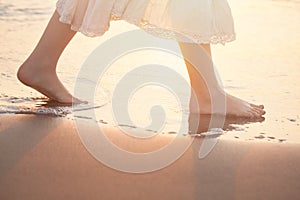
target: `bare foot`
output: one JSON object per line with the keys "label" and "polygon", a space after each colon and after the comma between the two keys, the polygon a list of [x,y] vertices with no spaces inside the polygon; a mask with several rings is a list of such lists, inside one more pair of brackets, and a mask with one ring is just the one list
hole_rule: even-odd
{"label": "bare foot", "polygon": [[24,84],[34,89],[43,94],[51,99],[64,104],[69,104],[76,103],[74,104],[86,103],[73,97],[67,90],[60,81],[57,75],[53,66],[47,66],[48,64],[38,64],[29,63],[27,60],[19,69],[17,75],[18,79]]}
{"label": "bare foot", "polygon": [[[229,94],[225,94],[224,98],[224,94],[219,94],[214,96],[214,98],[222,100],[221,101],[226,99],[226,115],[222,109],[217,110],[213,112],[212,113],[211,106],[211,101],[209,98],[197,97],[199,98],[200,110],[200,114],[224,114],[227,116],[238,117],[255,118],[259,118],[263,116],[266,112],[264,110],[264,106],[262,105],[257,105],[249,103],[243,100],[233,96]],[[191,113],[195,113],[194,111],[198,109],[195,109],[195,99],[191,98],[190,107],[190,109]]]}

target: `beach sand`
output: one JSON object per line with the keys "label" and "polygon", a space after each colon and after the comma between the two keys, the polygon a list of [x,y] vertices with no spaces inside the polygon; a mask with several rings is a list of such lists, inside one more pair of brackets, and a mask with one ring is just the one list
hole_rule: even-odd
{"label": "beach sand", "polygon": [[[5,0],[0,3],[1,48],[0,53],[0,114],[0,200],[26,199],[64,199],[145,200],[150,199],[173,200],[254,199],[299,199],[300,183],[300,119],[299,108],[300,104],[299,65],[300,40],[299,15],[300,4],[298,0],[252,0],[245,1],[229,0],[234,16],[238,41],[223,45],[213,46],[214,63],[221,75],[225,89],[232,94],[257,104],[264,104],[267,112],[265,119],[257,122],[238,122],[226,123],[227,129],[209,155],[203,159],[199,159],[198,153],[205,138],[196,137],[187,151],[173,164],[160,170],[149,173],[137,174],[125,173],[108,167],[94,158],[88,151],[81,141],[74,122],[80,120],[79,126],[86,136],[99,130],[98,125],[102,127],[111,141],[122,149],[137,153],[152,152],[170,143],[177,134],[160,134],[150,140],[135,141],[114,126],[109,105],[95,111],[97,115],[97,121],[103,120],[109,124],[92,124],[93,119],[83,119],[87,116],[80,112],[73,113],[75,117],[65,116],[70,109],[43,107],[44,103],[39,93],[22,85],[16,78],[17,69],[30,53],[44,29],[55,7],[55,0],[36,1],[17,0],[13,1]],[[69,90],[73,93],[77,75],[83,63],[92,50],[112,37],[137,28],[124,22],[112,22],[110,31],[101,38],[89,39],[80,34],[70,44],[59,61],[58,75]],[[175,98],[171,99],[154,90],[146,90],[132,104],[136,106],[130,113],[137,125],[142,126],[149,123],[149,110],[140,108],[151,108],[153,104],[169,106],[172,112],[167,117],[169,126],[163,132],[176,131],[181,122],[187,126],[187,121],[181,119]],[[115,83],[133,66],[144,64],[147,60],[137,54],[128,58],[120,59],[103,78],[99,88],[105,95],[97,100],[96,105],[102,105],[110,100]],[[187,74],[183,60],[179,61],[165,55],[146,52],[151,62],[153,56],[157,63],[166,65],[180,71],[183,75]],[[30,115],[40,110],[49,115],[62,111],[63,117],[56,117],[37,115]],[[191,138],[189,135],[179,139],[179,146]],[[208,127],[204,124],[199,132],[203,132]],[[23,112],[27,115],[14,115]]]}
{"label": "beach sand", "polygon": [[[286,143],[251,142],[230,140],[221,138],[211,153],[204,159],[200,160],[197,154],[204,138],[196,138],[184,155],[171,165],[161,170],[149,173],[135,174],[121,172],[110,168],[93,158],[81,142],[73,121],[63,118],[55,118],[47,116],[27,115],[0,115],[0,199],[107,199],[120,199],[124,200],[145,199],[173,199],[244,199],[298,199],[300,184],[300,144]],[[119,129],[105,125],[101,125],[109,134],[112,141],[126,150],[145,152],[150,151],[166,144],[173,135],[159,135],[153,141],[133,144]],[[79,125],[86,131],[86,135],[96,131],[98,127],[82,121]]]}

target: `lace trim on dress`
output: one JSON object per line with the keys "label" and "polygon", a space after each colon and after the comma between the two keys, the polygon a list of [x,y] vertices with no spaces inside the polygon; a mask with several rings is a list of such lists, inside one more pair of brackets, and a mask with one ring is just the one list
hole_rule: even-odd
{"label": "lace trim on dress", "polygon": [[[135,25],[143,29],[148,33],[155,36],[166,39],[170,39],[175,40],[182,42],[205,44],[211,43],[212,44],[216,44],[220,43],[224,45],[224,44],[235,40],[236,38],[235,33],[219,33],[211,35],[206,35],[194,33],[190,32],[186,30],[182,30],[179,32],[169,27],[162,28],[152,24],[145,20],[127,19],[129,18],[120,17],[120,14],[112,12],[110,18],[114,21],[120,20],[124,20],[131,24]],[[72,23],[73,15],[70,14],[66,16],[63,12],[65,6],[64,1],[58,1],[56,5],[56,10],[60,16],[59,21],[63,23],[70,24],[72,30],[79,32],[89,37],[93,37],[102,36],[109,28],[109,22],[102,31],[94,30],[86,28],[82,28],[82,24],[76,24]]]}

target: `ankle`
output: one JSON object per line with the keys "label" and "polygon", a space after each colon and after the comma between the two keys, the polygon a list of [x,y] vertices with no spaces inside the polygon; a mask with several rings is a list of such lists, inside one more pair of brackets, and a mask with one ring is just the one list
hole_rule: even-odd
{"label": "ankle", "polygon": [[20,67],[18,73],[21,72],[21,73],[24,72],[30,73],[31,72],[33,73],[38,72],[41,70],[44,72],[51,73],[55,73],[56,69],[56,66],[57,62],[50,61],[47,59],[34,59],[29,57]]}
{"label": "ankle", "polygon": [[210,90],[206,89],[207,90],[199,90],[193,94],[193,91],[191,91],[191,98],[197,98],[199,102],[200,101],[205,102],[211,101],[214,98],[218,98],[226,96],[226,92],[221,88],[211,88]]}
{"label": "ankle", "polygon": [[28,59],[20,66],[17,72],[17,76],[18,80],[22,82],[23,84],[28,85],[29,83],[33,83],[41,74],[46,74],[51,76],[52,75],[56,75],[56,71],[55,66],[57,65],[53,65],[47,62],[38,60],[32,60]]}

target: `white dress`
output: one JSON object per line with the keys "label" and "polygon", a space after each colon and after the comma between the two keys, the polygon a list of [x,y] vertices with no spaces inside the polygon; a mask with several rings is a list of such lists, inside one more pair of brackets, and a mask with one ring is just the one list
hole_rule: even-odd
{"label": "white dress", "polygon": [[59,20],[63,23],[71,24],[72,30],[78,31],[90,37],[99,36],[103,35],[109,28],[111,20],[124,20],[135,25],[156,36],[168,39],[175,39],[182,42],[209,43],[215,44],[220,43],[224,44],[235,39],[234,25],[231,10],[226,0],[57,0],[56,9],[60,16]]}

